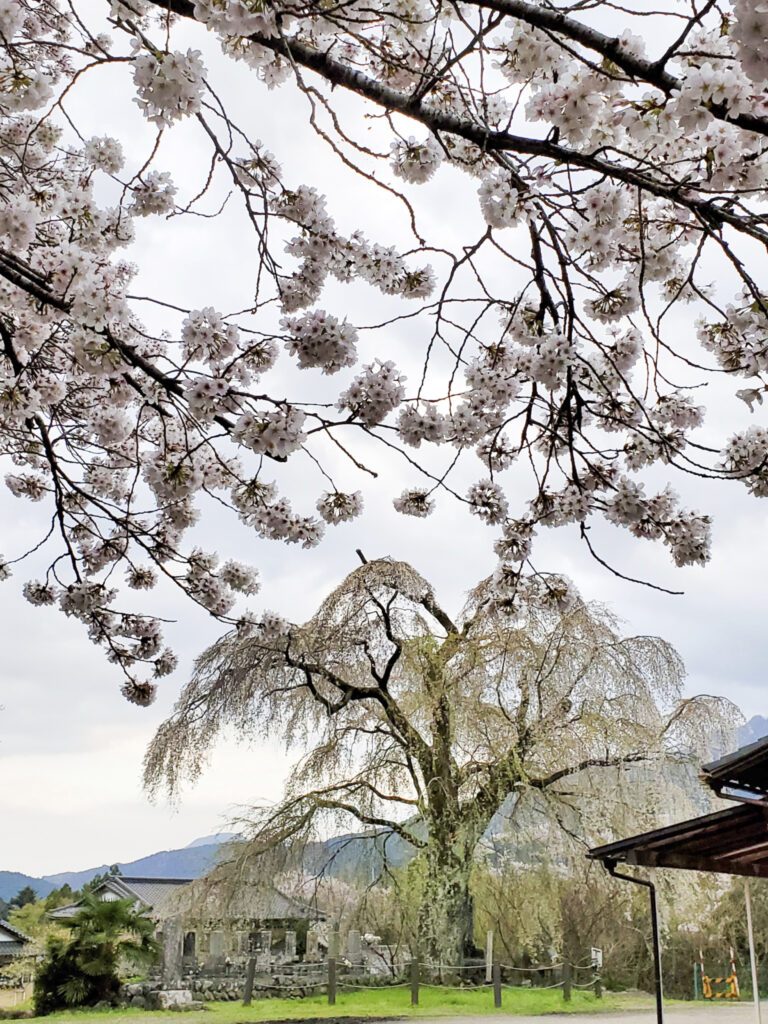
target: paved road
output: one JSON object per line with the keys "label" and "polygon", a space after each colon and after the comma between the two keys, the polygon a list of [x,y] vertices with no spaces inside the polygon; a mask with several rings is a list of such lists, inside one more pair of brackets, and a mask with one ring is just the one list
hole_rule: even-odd
{"label": "paved road", "polygon": [[[440,1024],[655,1024],[655,1007],[650,1009],[586,1014],[549,1014],[533,1016],[508,1015],[444,1017],[439,1018]],[[734,1003],[699,1003],[687,1005],[674,1005],[665,1007],[665,1019],[671,1024],[755,1024],[754,1004],[750,1002]],[[762,1000],[761,1004],[762,1020],[768,1024],[768,1001]]]}

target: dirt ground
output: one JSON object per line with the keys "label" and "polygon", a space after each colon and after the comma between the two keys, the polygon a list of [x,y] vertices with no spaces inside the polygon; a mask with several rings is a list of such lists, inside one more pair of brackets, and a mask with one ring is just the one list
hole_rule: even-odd
{"label": "dirt ground", "polygon": [[[577,1014],[550,1014],[533,1017],[516,1015],[487,1017],[476,1016],[439,1017],[440,1024],[495,1024],[563,1024],[655,1024],[655,1009],[638,1011],[626,1011],[607,1013]],[[664,1019],[671,1024],[757,1024],[754,1004],[750,1002],[730,1003],[707,1003],[699,1002],[684,1006],[676,1005],[664,1007]],[[768,1024],[768,1001],[761,1002],[761,1013],[763,1024]]]}

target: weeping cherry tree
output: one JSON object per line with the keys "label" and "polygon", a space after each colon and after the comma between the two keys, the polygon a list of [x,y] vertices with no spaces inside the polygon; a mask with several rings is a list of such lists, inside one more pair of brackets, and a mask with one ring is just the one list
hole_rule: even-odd
{"label": "weeping cherry tree", "polygon": [[[177,793],[184,779],[199,776],[210,744],[227,728],[244,738],[280,735],[303,755],[279,804],[256,810],[248,850],[255,855],[292,848],[341,828],[364,828],[399,837],[418,851],[425,877],[419,917],[424,954],[454,964],[472,944],[471,868],[479,844],[493,817],[512,796],[516,809],[533,803],[574,835],[605,835],[632,820],[632,805],[641,805],[639,765],[647,763],[649,779],[702,747],[732,711],[727,701],[706,697],[680,700],[683,666],[672,648],[657,637],[621,637],[611,616],[601,607],[584,603],[560,577],[539,577],[530,583],[525,602],[509,608],[492,599],[487,580],[476,588],[456,622],[443,610],[426,580],[407,564],[384,559],[367,563],[350,574],[303,626],[275,620],[246,637],[233,633],[200,656],[192,679],[152,743],[145,760],[146,785]],[[621,780],[631,774],[632,795]]]}

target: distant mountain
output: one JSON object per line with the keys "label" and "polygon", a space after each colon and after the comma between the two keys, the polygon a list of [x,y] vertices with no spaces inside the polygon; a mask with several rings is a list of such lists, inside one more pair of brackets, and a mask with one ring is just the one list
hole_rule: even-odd
{"label": "distant mountain", "polygon": [[18,872],[4,871],[0,870],[0,899],[7,901],[16,895],[23,888],[31,886],[39,898],[46,897],[56,886],[45,879],[37,878]]}
{"label": "distant mountain", "polygon": [[[371,882],[380,877],[386,860],[390,867],[398,867],[408,863],[415,853],[414,848],[398,836],[377,831],[373,833],[353,834],[331,838],[324,842],[310,843],[304,853],[304,869],[315,876],[332,876],[351,882]],[[129,862],[118,863],[122,874],[138,877],[196,878],[206,873],[216,862],[222,845],[238,837],[233,833],[224,832],[195,839],[183,848],[160,852]],[[106,873],[110,868],[107,864],[81,871],[62,872],[37,878],[18,872],[0,871],[0,899],[8,900],[29,884],[40,898],[66,883],[76,890],[96,875]],[[768,735],[768,717],[755,715],[738,730],[738,745],[749,744]],[[683,774],[682,788],[702,802],[702,813],[707,810],[706,793],[697,781],[697,772],[692,765],[678,767]],[[504,819],[510,815],[512,807],[511,803],[499,810],[491,823],[488,834],[496,839],[504,830]],[[516,856],[536,860],[536,850],[522,850],[518,848]]]}
{"label": "distant mountain", "polygon": [[[130,862],[117,862],[122,874],[137,877],[195,878],[201,876],[215,864],[222,841],[221,837],[231,838],[230,834],[224,833],[216,836],[206,837],[194,841],[185,848],[159,852]],[[106,873],[110,866],[106,864],[80,871],[61,872],[37,878],[18,872],[0,871],[0,898],[8,900],[29,884],[40,897],[44,897],[54,889],[66,884],[77,890],[96,875]]]}
{"label": "distant mountain", "polygon": [[309,843],[304,851],[303,868],[307,873],[316,877],[334,877],[353,884],[366,884],[375,882],[381,877],[386,863],[389,868],[400,868],[410,861],[417,851],[413,846],[396,834],[381,829],[373,833],[363,834],[350,834],[331,838],[323,842]]}
{"label": "distant mountain", "polygon": [[237,833],[221,832],[213,835],[199,838],[194,840],[187,845],[184,849],[190,849],[195,847],[218,844],[222,844],[237,838]]}
{"label": "distant mountain", "polygon": [[768,718],[760,715],[755,715],[750,720],[740,727],[738,734],[739,745],[746,745],[768,736]]}
{"label": "distant mountain", "polygon": [[[117,862],[122,874],[137,877],[195,878],[205,873],[216,861],[216,856],[221,844],[213,843],[197,846],[192,846],[174,850],[158,852],[131,862]],[[78,889],[96,875],[109,870],[109,864],[77,872],[64,872],[43,877],[57,887],[67,883],[74,889]]]}

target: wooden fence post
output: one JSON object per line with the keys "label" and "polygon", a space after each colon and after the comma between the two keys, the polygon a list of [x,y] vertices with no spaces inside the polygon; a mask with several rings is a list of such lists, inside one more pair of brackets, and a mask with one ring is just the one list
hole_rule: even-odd
{"label": "wooden fence post", "polygon": [[329,1005],[335,1005],[336,999],[336,957],[328,957],[327,966],[328,964],[328,1001]]}
{"label": "wooden fence post", "polygon": [[494,1005],[496,1008],[500,1008],[502,1004],[501,983],[501,966],[499,962],[494,962],[492,966],[493,987],[494,995]]}
{"label": "wooden fence post", "polygon": [[256,962],[256,958],[252,955],[248,961],[243,997],[243,1006],[251,1006],[254,981]]}
{"label": "wooden fence post", "polygon": [[567,1002],[571,1000],[571,984],[572,980],[571,973],[571,965],[568,961],[563,964],[563,999]]}
{"label": "wooden fence post", "polygon": [[419,1002],[419,962],[416,960],[412,960],[410,966],[410,977],[411,999],[411,1006],[417,1006]]}
{"label": "wooden fence post", "polygon": [[599,999],[602,997],[602,987],[600,975],[596,971],[594,978],[594,992],[595,996]]}

